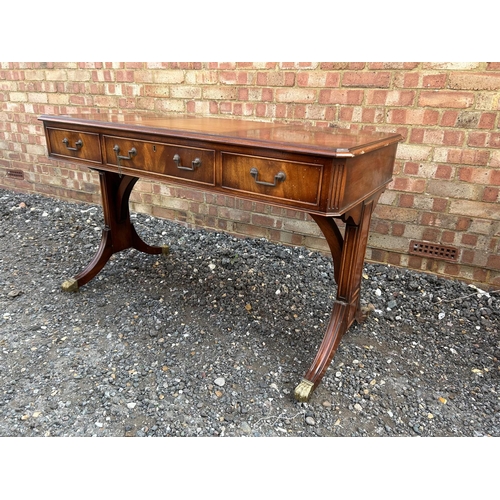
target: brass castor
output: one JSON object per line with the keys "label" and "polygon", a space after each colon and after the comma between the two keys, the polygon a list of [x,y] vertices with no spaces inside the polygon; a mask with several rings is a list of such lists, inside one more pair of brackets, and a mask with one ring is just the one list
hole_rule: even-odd
{"label": "brass castor", "polygon": [[73,292],[78,290],[78,281],[74,279],[70,279],[62,283],[61,287],[63,291],[68,292]]}
{"label": "brass castor", "polygon": [[168,255],[170,252],[170,247],[167,245],[165,245],[161,247],[162,249],[162,254],[164,255]]}
{"label": "brass castor", "polygon": [[302,379],[302,380],[299,384],[295,389],[294,394],[296,400],[300,402],[305,402],[309,401],[314,389],[314,383],[306,379]]}

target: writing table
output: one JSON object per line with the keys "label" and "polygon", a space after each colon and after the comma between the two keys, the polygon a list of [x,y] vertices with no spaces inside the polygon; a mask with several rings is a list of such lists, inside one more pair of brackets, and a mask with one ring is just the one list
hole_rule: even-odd
{"label": "writing table", "polygon": [[[64,290],[73,291],[90,281],[104,266],[112,254],[131,247],[150,254],[168,253],[168,248],[150,246],[139,237],[130,219],[129,204],[130,194],[139,177],[163,181],[307,212],[318,225],[325,237],[332,254],[337,293],[329,323],[318,351],[309,369],[295,389],[295,398],[299,401],[308,401],[327,369],[342,337],[355,319],[361,320],[360,291],[362,271],[372,213],[381,194],[392,179],[397,145],[402,138],[399,134],[356,132],[327,127],[312,127],[211,117],[130,115],[120,114],[66,116],[43,115],[39,119],[43,122],[49,157],[83,164],[99,173],[104,219],[101,243],[96,254],[85,269],[62,285]],[[335,220],[341,220],[345,224],[343,234]]]}

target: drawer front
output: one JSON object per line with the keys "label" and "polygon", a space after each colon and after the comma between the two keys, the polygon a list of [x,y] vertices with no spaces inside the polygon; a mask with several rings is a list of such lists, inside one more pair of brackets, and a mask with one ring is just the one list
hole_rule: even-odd
{"label": "drawer front", "polygon": [[296,162],[270,158],[249,156],[224,152],[222,156],[222,187],[267,198],[279,200],[288,200],[314,206],[319,204],[321,188],[323,165],[319,164]]}
{"label": "drawer front", "polygon": [[174,178],[205,184],[213,185],[215,177],[214,171],[215,159],[215,151],[206,149],[193,148],[148,141],[143,141],[110,136],[104,136],[105,158],[108,165],[130,168],[163,175]]}
{"label": "drawer front", "polygon": [[101,163],[102,159],[99,135],[90,133],[54,128],[47,128],[47,135],[49,154],[53,156],[59,156],[67,158],[71,158],[91,162]]}

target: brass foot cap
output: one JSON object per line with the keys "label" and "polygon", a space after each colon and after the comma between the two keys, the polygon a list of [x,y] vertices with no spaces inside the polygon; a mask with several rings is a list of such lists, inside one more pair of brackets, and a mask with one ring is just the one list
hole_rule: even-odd
{"label": "brass foot cap", "polygon": [[302,379],[302,380],[299,384],[295,389],[294,394],[296,400],[300,402],[305,402],[309,401],[314,389],[314,383],[306,379]]}
{"label": "brass foot cap", "polygon": [[164,255],[168,255],[170,252],[170,247],[167,245],[165,245],[161,247],[162,249],[162,254]]}
{"label": "brass foot cap", "polygon": [[78,281],[74,279],[70,279],[61,284],[62,291],[69,292],[77,291],[78,289]]}

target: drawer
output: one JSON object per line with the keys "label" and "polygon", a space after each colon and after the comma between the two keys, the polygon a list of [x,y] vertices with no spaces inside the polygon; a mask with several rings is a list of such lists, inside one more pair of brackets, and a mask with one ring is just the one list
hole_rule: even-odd
{"label": "drawer", "polygon": [[46,128],[49,154],[53,156],[59,156],[67,158],[73,158],[86,161],[100,163],[102,162],[101,150],[99,138],[98,134],[54,128]]}
{"label": "drawer", "polygon": [[281,200],[290,200],[308,205],[315,206],[319,205],[323,168],[323,164],[297,162],[263,157],[251,156],[222,152],[222,187],[267,198]]}
{"label": "drawer", "polygon": [[160,174],[169,177],[205,184],[213,185],[215,177],[214,171],[215,165],[215,151],[207,149],[187,147],[150,141],[144,141],[111,136],[104,136],[105,164]]}

